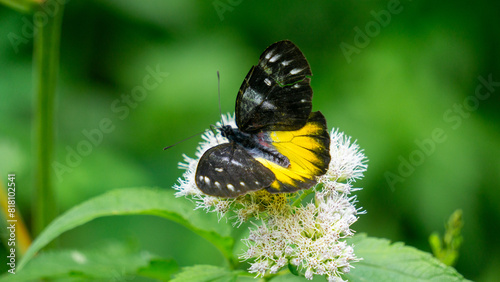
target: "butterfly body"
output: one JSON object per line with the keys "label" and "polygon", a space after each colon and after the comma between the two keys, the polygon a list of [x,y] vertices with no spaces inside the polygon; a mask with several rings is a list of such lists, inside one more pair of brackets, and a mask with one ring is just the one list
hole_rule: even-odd
{"label": "butterfly body", "polygon": [[261,157],[270,161],[272,161],[284,167],[287,167],[291,164],[287,157],[278,152],[274,146],[272,145],[272,141],[270,137],[268,132],[260,132],[256,134],[248,133],[243,132],[236,128],[233,128],[228,125],[220,127],[221,135],[229,140],[229,141],[241,146],[254,158]]}
{"label": "butterfly body", "polygon": [[225,124],[219,130],[229,143],[220,144],[207,150],[200,159],[196,173],[196,185],[204,194],[227,198],[232,198],[254,191],[265,189],[271,193],[293,192],[312,187],[316,182],[316,177],[326,173],[330,160],[329,147],[330,141],[326,126],[326,120],[320,112],[312,112],[312,90],[309,83],[312,74],[308,63],[301,51],[290,41],[285,40],[275,43],[267,48],[261,56],[258,65],[252,67],[245,78],[237,96],[235,109],[237,129]]}

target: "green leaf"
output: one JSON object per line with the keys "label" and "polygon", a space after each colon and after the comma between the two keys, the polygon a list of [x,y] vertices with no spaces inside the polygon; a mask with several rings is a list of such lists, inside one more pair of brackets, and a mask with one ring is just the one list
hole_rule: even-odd
{"label": "green leaf", "polygon": [[128,215],[153,215],[162,217],[176,222],[186,227],[215,245],[232,264],[234,261],[232,251],[234,239],[229,236],[231,229],[229,225],[217,221],[216,214],[207,214],[201,211],[193,211],[194,204],[182,198],[175,198],[173,190],[142,188],[127,188],[111,191],[91,199],[83,203],[72,208],[54,220],[36,239],[26,253],[17,268],[20,269],[40,250],[54,239],[64,232],[86,223],[96,218],[107,216]]}
{"label": "green leaf", "polygon": [[297,266],[293,265],[290,263],[288,263],[288,269],[290,272],[292,274],[296,276],[299,276],[300,274],[300,273]]}
{"label": "green leaf", "polygon": [[[276,276],[270,279],[270,281],[275,282],[306,282],[311,280],[307,280],[304,276],[297,276],[293,274],[289,273],[284,273],[286,274]],[[320,277],[320,279],[317,275],[314,279],[314,281],[325,281],[325,279]]]}
{"label": "green leaf", "polygon": [[[119,244],[112,244],[100,249],[83,251],[77,250],[61,250],[44,252],[29,262],[23,270],[14,274],[7,273],[3,275],[3,281],[29,281],[45,279],[97,280],[118,281],[125,280],[138,274],[143,276],[150,277],[152,272],[156,271],[155,277],[162,277],[165,281],[169,279],[171,274],[175,273],[179,269],[177,264],[174,260],[156,259],[149,253],[142,251],[134,251],[129,247]],[[161,261],[162,270],[162,275],[158,274],[158,270],[151,270],[157,266],[159,261]]]}
{"label": "green leaf", "polygon": [[434,255],[437,258],[442,262],[447,265],[453,266],[458,258],[459,254],[459,250],[463,242],[463,238],[461,234],[461,230],[463,227],[462,210],[455,210],[453,214],[450,217],[445,227],[445,234],[443,238],[436,232],[430,235],[429,240],[430,245]]}
{"label": "green leaf", "polygon": [[147,277],[164,281],[170,280],[171,276],[179,270],[178,265],[176,261],[172,259],[154,259],[150,261],[148,266],[139,269],[137,272],[138,275]]}
{"label": "green leaf", "polygon": [[392,243],[386,239],[371,238],[363,234],[354,237],[348,242],[354,244],[355,255],[364,259],[362,261],[353,264],[354,268],[344,277],[350,281],[468,281],[453,268],[442,263],[430,254],[412,247],[406,246],[402,243]]}
{"label": "green leaf", "polygon": [[184,267],[179,273],[174,276],[176,277],[170,281],[175,282],[182,282],[187,281],[192,282],[215,281],[219,282],[228,281],[236,281],[238,275],[242,273],[241,271],[233,271],[226,268],[219,267],[208,265],[196,265],[191,267]]}

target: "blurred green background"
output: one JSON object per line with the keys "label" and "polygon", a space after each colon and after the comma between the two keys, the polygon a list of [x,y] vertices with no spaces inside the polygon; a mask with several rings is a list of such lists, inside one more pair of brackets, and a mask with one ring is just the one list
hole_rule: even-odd
{"label": "blurred green background", "polygon": [[[464,242],[456,268],[467,278],[479,281],[495,281],[500,274],[500,158],[500,5],[498,1],[354,1],[286,2],[226,0],[206,1],[84,1],[72,0],[66,5],[62,30],[60,72],[56,105],[56,162],[67,167],[66,171],[53,171],[60,212],[113,188],[140,186],[157,186],[170,190],[183,171],[176,168],[184,153],[193,157],[198,138],[184,142],[165,152],[162,148],[203,130],[219,119],[216,71],[221,73],[221,100],[223,112],[233,112],[236,94],[247,72],[267,46],[282,39],[290,39],[300,47],[310,63],[313,73],[314,109],[323,111],[330,128],[335,127],[356,139],[369,158],[369,167],[364,179],[355,183],[362,191],[357,192],[360,207],[367,211],[353,227],[357,232],[404,242],[425,251],[430,251],[427,239],[432,231],[443,232],[445,222],[454,210],[463,208],[465,225],[463,230]],[[23,35],[30,16],[2,6],[0,10],[0,174],[5,184],[9,171],[17,175],[17,203],[26,221],[30,223],[33,160],[33,137],[32,39]],[[64,248],[90,248],[111,240],[131,241],[162,256],[176,258],[181,266],[197,263],[221,264],[223,259],[216,249],[181,226],[159,218],[131,216],[99,219],[64,234],[57,244]],[[148,67],[169,74],[136,100],[126,101],[122,98],[136,91],[148,74]],[[102,134],[102,140],[89,148],[83,147],[91,141],[84,132],[96,132],[105,119],[111,120],[113,130]],[[70,151],[80,149],[86,152],[79,160],[72,159]],[[13,45],[10,39],[13,33],[26,40]],[[480,77],[492,81],[485,87]]]}

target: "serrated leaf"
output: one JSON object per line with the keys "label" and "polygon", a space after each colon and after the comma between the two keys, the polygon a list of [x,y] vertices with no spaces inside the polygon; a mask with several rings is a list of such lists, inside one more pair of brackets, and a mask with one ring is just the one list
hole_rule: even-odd
{"label": "serrated leaf", "polygon": [[386,239],[372,238],[368,237],[364,234],[353,236],[348,242],[355,245],[354,249],[356,256],[363,258],[363,260],[353,264],[354,268],[344,277],[351,281],[434,281],[468,281],[453,268],[445,265],[428,253],[419,250],[399,242],[393,243]]}
{"label": "serrated leaf", "polygon": [[162,266],[162,270],[168,279],[172,273],[178,270],[178,266],[176,262],[172,260],[160,259],[154,258],[150,253],[142,251],[134,251],[123,245],[113,244],[103,248],[92,250],[61,250],[44,252],[30,261],[23,270],[13,275],[9,273],[3,275],[2,281],[32,281],[44,279],[60,279],[116,281],[125,280],[134,276],[142,272],[141,276],[151,277],[145,270],[150,269],[153,264],[158,261],[163,261]]}
{"label": "serrated leaf", "polygon": [[193,210],[194,207],[192,203],[182,198],[175,198],[173,190],[167,190],[147,188],[125,188],[111,191],[91,199],[83,203],[72,208],[54,220],[34,241],[18,265],[18,269],[23,268],[26,263],[40,250],[58,236],[65,232],[99,217],[123,215],[153,215],[162,217],[176,222],[186,227],[206,239],[217,247],[229,261],[233,261],[232,249],[235,240],[229,236],[231,229],[229,225],[222,222],[219,223],[215,215]]}
{"label": "serrated leaf", "polygon": [[235,271],[220,267],[208,265],[194,265],[196,266],[182,268],[180,272],[170,281],[175,282],[194,282],[215,281],[219,282],[232,281],[236,281],[237,277],[242,271]]}

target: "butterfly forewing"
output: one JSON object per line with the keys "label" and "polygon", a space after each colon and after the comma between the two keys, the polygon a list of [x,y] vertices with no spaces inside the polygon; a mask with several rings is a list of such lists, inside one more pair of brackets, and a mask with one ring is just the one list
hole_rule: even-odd
{"label": "butterfly forewing", "polygon": [[205,152],[199,162],[196,173],[196,184],[203,193],[209,195],[227,198],[233,198],[251,191],[255,191],[269,186],[274,182],[275,178],[274,174],[260,163],[248,154],[244,148],[235,143],[226,143],[214,147]]}
{"label": "butterfly forewing", "polygon": [[273,44],[266,49],[261,56],[259,62],[259,67],[263,68],[271,77],[282,85],[291,84],[307,76],[311,76],[312,74],[309,64],[301,51],[295,44],[288,40],[280,41]]}
{"label": "butterfly forewing", "polygon": [[300,50],[291,41],[280,41],[267,48],[261,56],[258,65],[251,68],[239,90],[236,102],[236,122],[240,130],[247,132],[251,132],[275,130],[295,130],[304,126],[312,109],[312,90],[310,86],[310,78],[311,72],[309,64]]}

